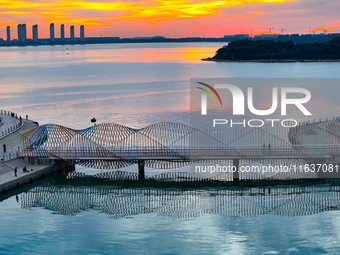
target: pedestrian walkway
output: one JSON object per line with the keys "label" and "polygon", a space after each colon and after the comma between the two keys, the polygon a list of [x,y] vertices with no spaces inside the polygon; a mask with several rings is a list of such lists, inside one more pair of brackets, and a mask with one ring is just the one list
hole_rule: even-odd
{"label": "pedestrian walkway", "polygon": [[[27,163],[23,159],[19,158],[8,160],[6,159],[18,157],[16,156],[19,155],[19,146],[22,142],[22,133],[27,131],[37,126],[37,124],[31,121],[27,120],[23,120],[23,125],[19,126],[17,130],[11,130],[13,131],[5,136],[0,136],[0,185],[13,179],[16,178],[14,174],[14,168],[17,167],[18,169],[18,177],[24,175],[22,169],[25,165],[29,170],[32,168],[37,166],[32,166]],[[16,125],[19,121],[18,118],[12,116],[7,114],[0,114],[1,122],[0,131],[0,135],[5,130]],[[6,152],[4,152],[4,146],[2,145],[6,145]],[[39,166],[41,169],[47,166]]]}
{"label": "pedestrian walkway", "polygon": [[[4,162],[0,162],[0,185],[10,180],[12,180],[22,176],[27,176],[31,171],[32,168],[34,172],[41,169],[46,168],[46,165],[34,165],[30,164],[21,158],[16,158],[18,159],[14,159]],[[29,173],[24,173],[22,168],[26,167],[29,172]],[[15,177],[14,170],[15,167],[17,167],[17,177]]]}
{"label": "pedestrian walkway", "polygon": [[[21,158],[17,158],[9,161],[4,162],[0,162],[0,192],[3,193],[9,190],[22,185],[26,183],[30,183],[35,180],[48,175],[54,172],[59,170],[59,167],[51,164],[49,165],[32,165],[25,161]],[[15,176],[14,169],[17,166],[17,176]],[[27,168],[28,172],[23,172],[23,167]]]}
{"label": "pedestrian walkway", "polygon": [[[48,175],[60,169],[59,165],[52,164],[42,165],[27,163],[21,156],[20,158],[22,147],[22,135],[33,128],[37,127],[39,123],[25,119],[21,119],[14,116],[14,117],[9,114],[4,114],[1,110],[0,115],[2,121],[0,128],[0,192],[4,193],[9,190],[22,185],[26,183],[30,183],[35,180]],[[6,135],[2,136],[1,137],[2,131],[7,130]],[[17,176],[15,176],[14,170],[17,166]],[[23,172],[23,167],[27,168],[28,172]],[[4,143],[6,146],[6,152],[4,152],[3,147]],[[11,130],[11,127],[17,126]],[[9,127],[10,132],[7,131]],[[20,125],[16,124],[20,123]]]}
{"label": "pedestrian walkway", "polygon": [[0,114],[0,118],[2,121],[1,120],[0,131],[1,131],[5,130],[16,124],[16,123],[18,119],[9,115],[5,114]]}
{"label": "pedestrian walkway", "polygon": [[[22,134],[33,128],[37,126],[36,122],[28,120],[23,120],[23,125],[19,129],[4,137],[0,138],[0,160],[0,192],[4,192],[11,189],[40,178],[53,172],[57,169],[54,165],[33,165],[27,162],[22,158],[15,158],[19,151],[18,150],[22,142]],[[16,118],[6,115],[1,114],[0,116],[2,117],[3,123],[0,128],[0,132],[15,123]],[[3,151],[3,144],[6,144],[6,152]],[[14,170],[17,166],[17,178],[15,175]],[[25,166],[29,172],[22,172]],[[9,158],[13,158],[9,160]]]}
{"label": "pedestrian walkway", "polygon": [[[20,151],[20,147],[19,147],[22,143],[22,133],[26,132],[31,129],[36,127],[37,123],[33,121],[23,119],[22,122],[23,121],[22,125],[16,130],[13,129],[12,133],[8,134],[5,136],[1,136],[2,133],[9,128],[15,126],[19,121],[21,121],[16,118],[6,114],[0,114],[0,118],[2,118],[2,123],[3,123],[0,127],[0,160],[2,159],[3,161],[19,156],[18,152]],[[6,152],[4,152],[4,144],[6,147]]]}
{"label": "pedestrian walkway", "polygon": [[12,113],[12,112],[0,110],[0,139],[1,139],[7,136],[18,129],[22,126],[22,118],[19,116],[18,118],[17,114]]}

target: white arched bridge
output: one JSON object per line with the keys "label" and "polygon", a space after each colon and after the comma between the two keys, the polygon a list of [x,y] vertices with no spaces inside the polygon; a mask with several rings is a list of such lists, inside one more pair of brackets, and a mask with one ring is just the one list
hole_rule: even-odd
{"label": "white arched bridge", "polygon": [[339,140],[340,136],[340,120],[334,119],[312,123],[304,123],[294,127],[273,127],[269,124],[261,127],[244,127],[206,126],[199,128],[194,128],[183,124],[167,122],[154,124],[140,129],[136,129],[112,123],[98,124],[82,130],[76,130],[55,124],[42,125],[30,131],[23,135],[23,155],[29,157],[59,159],[94,168],[105,169],[115,169],[142,162],[144,166],[154,168],[169,169],[181,167],[193,163],[212,161],[224,161],[239,160],[244,164],[250,164],[255,161],[265,164],[290,164],[299,165],[311,162],[338,162],[340,154]]}

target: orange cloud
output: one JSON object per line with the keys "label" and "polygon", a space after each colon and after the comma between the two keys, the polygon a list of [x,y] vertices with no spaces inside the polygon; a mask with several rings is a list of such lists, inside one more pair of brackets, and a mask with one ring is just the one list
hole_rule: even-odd
{"label": "orange cloud", "polygon": [[110,2],[92,1],[72,1],[68,0],[58,1],[37,1],[33,0],[29,1],[23,1],[1,0],[0,14],[6,14],[6,12],[11,12],[13,13],[19,9],[24,12],[29,11],[36,11],[40,14],[52,13],[51,14],[64,16],[68,13],[72,15],[72,11],[76,11],[83,10],[85,15],[87,10],[101,12],[102,16],[108,15],[108,17],[113,17],[109,13],[123,11],[123,14],[118,15],[120,18],[131,19],[142,19],[149,18],[150,21],[162,20],[170,18],[189,18],[213,14],[217,13],[220,8],[257,3],[275,3],[288,2],[291,0],[233,0],[225,1],[221,0],[209,1],[187,0],[175,0],[131,1]]}
{"label": "orange cloud", "polygon": [[[233,33],[250,33],[253,28],[253,34],[263,31],[267,31],[266,27],[286,27],[286,34],[295,31],[305,31],[311,26],[323,30],[322,28],[333,24],[338,20],[336,10],[340,9],[340,3],[328,0],[316,0],[312,3],[308,0],[170,0],[101,0],[97,1],[93,0],[0,0],[0,21],[3,27],[20,23],[26,23],[28,27],[33,24],[39,24],[39,36],[48,37],[48,26],[50,22],[80,25],[85,25],[85,29],[88,36],[97,36],[103,33],[107,36],[120,36],[125,37],[138,36],[163,35],[172,37],[205,35],[210,36],[220,36]],[[3,28],[0,35],[4,36]]]}

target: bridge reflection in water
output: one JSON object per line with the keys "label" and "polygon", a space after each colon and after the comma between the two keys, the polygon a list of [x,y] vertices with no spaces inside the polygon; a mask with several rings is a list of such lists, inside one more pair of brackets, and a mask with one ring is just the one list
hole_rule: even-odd
{"label": "bridge reflection in water", "polygon": [[184,190],[178,189],[148,189],[144,188],[134,189],[114,188],[106,186],[89,187],[58,185],[36,187],[21,195],[22,208],[42,207],[55,213],[65,215],[75,215],[85,210],[94,210],[108,214],[113,218],[129,217],[142,214],[154,213],[158,215],[178,219],[189,219],[202,216],[206,214],[214,214],[234,218],[240,218],[255,217],[260,215],[271,214],[285,216],[302,216],[340,209],[340,186],[315,186],[280,188],[258,188],[236,189],[204,189],[198,190],[188,189]]}

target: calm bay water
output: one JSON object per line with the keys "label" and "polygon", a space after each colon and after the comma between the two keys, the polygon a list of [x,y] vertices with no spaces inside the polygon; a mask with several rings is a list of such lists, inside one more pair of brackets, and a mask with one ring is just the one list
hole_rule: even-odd
{"label": "calm bay water", "polygon": [[[222,199],[211,201],[210,197],[226,197],[203,189],[202,193],[178,196],[177,214],[164,215],[162,209],[173,196],[161,195],[155,199],[164,199],[164,203],[152,206],[139,203],[139,212],[118,217],[94,206],[83,206],[73,215],[66,215],[55,209],[65,200],[51,200],[49,204],[36,203],[31,207],[25,207],[23,203],[26,193],[18,195],[19,203],[14,195],[0,202],[0,254],[81,254],[247,254],[339,254],[340,200],[332,192],[320,198],[281,194],[267,198],[265,193],[254,202],[249,194],[242,197],[247,204],[253,204],[255,208],[265,208],[265,213],[242,217],[244,208],[236,204],[237,210],[231,215],[218,213],[210,208],[228,208],[228,203]],[[309,78],[340,78],[339,63],[225,63],[201,62],[201,58],[212,56],[217,49],[224,45],[217,43],[203,43],[179,44],[133,44],[21,47],[0,48],[0,108],[13,111],[37,121],[41,124],[54,123],[77,129],[85,128],[91,125],[90,120],[94,116],[99,123],[112,122],[133,127],[143,127],[157,122],[168,121],[189,124],[189,79],[198,77]],[[329,116],[340,115],[334,105],[337,100],[337,94],[329,93],[330,106],[324,103],[320,107]],[[286,210],[296,210],[293,205],[301,203],[308,213],[288,215],[277,213],[278,208],[293,204]],[[282,201],[274,208],[271,199]],[[137,198],[150,196],[144,191]],[[64,187],[59,187],[53,192],[58,193]],[[319,193],[317,188],[310,193]]]}
{"label": "calm bay water", "polygon": [[94,116],[99,123],[112,122],[133,127],[141,127],[163,121],[171,121],[189,124],[189,78],[206,77],[206,78],[233,77],[267,78],[265,77],[309,78],[340,77],[339,71],[339,63],[224,63],[204,62],[199,59],[212,55],[222,45],[218,43],[197,43],[195,44],[136,44],[102,45],[53,46],[0,48],[0,75],[1,83],[0,108],[15,111],[24,116],[28,114],[31,119],[37,120],[40,124],[55,123],[78,129],[86,128],[91,125],[90,120]]}

